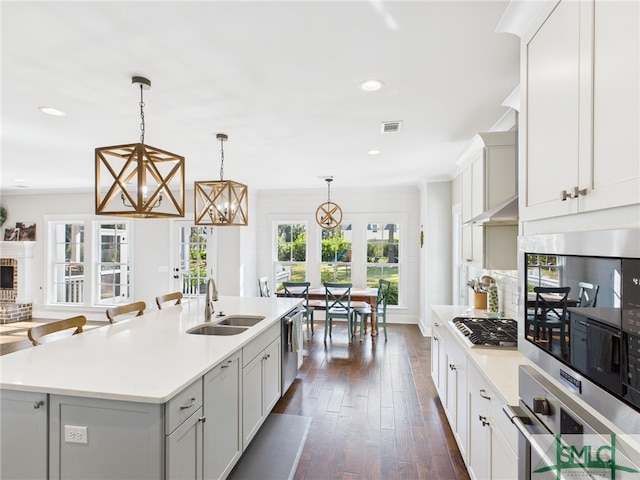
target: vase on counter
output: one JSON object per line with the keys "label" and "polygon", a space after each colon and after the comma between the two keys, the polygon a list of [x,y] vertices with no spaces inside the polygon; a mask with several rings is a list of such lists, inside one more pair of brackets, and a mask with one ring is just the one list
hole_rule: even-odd
{"label": "vase on counter", "polygon": [[485,292],[474,292],[473,298],[474,302],[474,305],[473,305],[475,309],[481,309],[483,310],[487,308],[487,293]]}
{"label": "vase on counter", "polygon": [[499,311],[499,307],[498,292],[497,285],[493,284],[488,287],[487,302],[487,312],[491,314],[497,314]]}

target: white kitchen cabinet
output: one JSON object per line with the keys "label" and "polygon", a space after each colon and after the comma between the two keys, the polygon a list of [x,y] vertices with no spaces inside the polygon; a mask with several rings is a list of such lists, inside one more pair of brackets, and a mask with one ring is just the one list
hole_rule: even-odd
{"label": "white kitchen cabinet", "polygon": [[165,479],[182,480],[201,480],[203,476],[203,427],[205,419],[202,407],[198,407],[175,431],[165,437]]}
{"label": "white kitchen cabinet", "polygon": [[[479,224],[515,199],[518,193],[516,142],[516,131],[503,131],[501,132],[486,132],[476,134],[468,146],[456,161],[463,169],[461,173],[461,215],[462,223],[475,222]],[[514,209],[511,213],[515,222],[517,214]]]}
{"label": "white kitchen cabinet", "polygon": [[520,218],[527,221],[640,203],[640,95],[637,87],[640,82],[640,27],[638,2],[585,1],[581,2],[560,1],[541,25],[532,27],[522,42],[524,109],[521,123],[524,133],[520,158],[520,170],[523,174],[520,187]]}
{"label": "white kitchen cabinet", "polygon": [[165,406],[164,418],[165,422],[165,476],[166,480],[175,479],[203,479],[203,454],[204,434],[203,425],[205,418],[203,411],[204,396],[202,379],[199,379],[176,395]]}
{"label": "white kitchen cabinet", "polygon": [[264,334],[243,348],[242,391],[242,424],[243,450],[246,448],[257,432],[271,410],[280,397],[281,393],[281,353],[280,325],[278,324],[272,327]]}
{"label": "white kitchen cabinet", "polygon": [[446,405],[446,370],[447,366],[446,361],[446,327],[436,320],[433,324],[432,330],[431,347],[431,375],[444,407]]}
{"label": "white kitchen cabinet", "polygon": [[47,478],[47,462],[48,398],[46,394],[28,392],[8,391],[2,390],[0,394],[0,417],[2,425],[0,443],[0,478],[7,479],[20,479],[31,480],[41,478]]}
{"label": "white kitchen cabinet", "polygon": [[469,472],[472,478],[478,480],[511,480],[517,477],[517,432],[502,412],[502,408],[507,402],[498,395],[491,385],[474,365],[470,364],[468,372],[468,409],[469,413],[468,424],[468,447],[467,464]]}
{"label": "white kitchen cabinet", "polygon": [[473,201],[472,191],[473,185],[473,170],[472,165],[468,165],[461,173],[461,220],[463,224],[470,222],[473,217],[473,209],[472,205]]}
{"label": "white kitchen cabinet", "polygon": [[447,379],[447,405],[446,412],[450,425],[458,444],[462,457],[466,457],[467,443],[467,397],[466,393],[467,387],[467,356],[456,341],[449,341],[446,347],[447,367],[446,371]]}
{"label": "white kitchen cabinet", "polygon": [[242,453],[242,439],[241,435],[242,417],[241,403],[242,399],[242,386],[241,377],[242,373],[240,352],[237,352],[207,373],[204,377],[204,411],[206,418],[204,425],[204,478],[209,480],[226,478]]}

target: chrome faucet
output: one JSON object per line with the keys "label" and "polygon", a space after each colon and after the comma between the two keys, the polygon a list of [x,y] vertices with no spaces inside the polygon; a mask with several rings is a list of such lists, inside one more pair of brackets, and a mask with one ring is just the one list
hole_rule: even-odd
{"label": "chrome faucet", "polygon": [[210,277],[207,282],[206,292],[205,307],[205,321],[210,321],[214,313],[214,306],[213,302],[218,301],[218,293],[215,281],[214,281],[213,277]]}

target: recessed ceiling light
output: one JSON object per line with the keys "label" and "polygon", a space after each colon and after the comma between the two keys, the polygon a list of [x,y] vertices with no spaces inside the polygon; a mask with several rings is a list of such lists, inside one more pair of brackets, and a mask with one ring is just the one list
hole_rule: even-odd
{"label": "recessed ceiling light", "polygon": [[361,89],[367,92],[372,92],[380,90],[383,86],[384,85],[382,81],[374,79],[370,79],[363,82],[360,84]]}
{"label": "recessed ceiling light", "polygon": [[65,116],[66,112],[63,111],[54,107],[48,106],[41,106],[40,105],[39,110],[48,115],[55,116]]}
{"label": "recessed ceiling light", "polygon": [[380,151],[375,149],[373,149],[366,152],[370,155],[376,155],[380,154]]}

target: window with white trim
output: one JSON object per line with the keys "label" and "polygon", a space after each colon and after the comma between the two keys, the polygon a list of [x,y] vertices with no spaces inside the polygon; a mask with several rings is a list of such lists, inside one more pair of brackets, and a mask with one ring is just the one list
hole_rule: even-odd
{"label": "window with white trim", "polygon": [[276,233],[276,250],[275,273],[275,291],[280,290],[283,281],[305,281],[307,274],[307,225],[305,221],[298,223],[276,223],[275,227]]}
{"label": "window with white trim", "polygon": [[321,236],[321,256],[320,273],[321,283],[328,282],[332,282],[347,283],[351,282],[352,230],[352,224],[342,224],[332,230],[322,229]]}
{"label": "window with white trim", "polygon": [[367,286],[374,288],[378,286],[379,279],[383,279],[391,282],[389,296],[387,301],[388,305],[398,305],[398,300],[400,284],[400,252],[399,248],[400,244],[399,239],[400,229],[398,224],[386,223],[375,223],[366,225],[366,254],[367,258],[366,269]]}
{"label": "window with white trim", "polygon": [[132,293],[131,256],[132,250],[130,242],[132,231],[131,223],[127,221],[62,220],[47,222],[49,247],[47,251],[48,263],[48,303],[53,305],[82,306],[110,305],[130,302]]}

